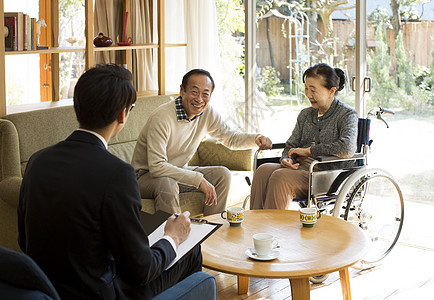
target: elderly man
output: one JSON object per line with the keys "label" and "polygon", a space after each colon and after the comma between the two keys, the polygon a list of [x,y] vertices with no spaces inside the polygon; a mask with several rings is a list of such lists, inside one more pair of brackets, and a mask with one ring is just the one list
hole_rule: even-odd
{"label": "elderly man", "polygon": [[208,135],[216,139],[228,147],[234,149],[245,149],[257,146],[261,149],[270,149],[272,144],[270,139],[260,134],[240,132],[232,129],[226,124],[221,116],[209,105],[215,85],[212,77],[209,72],[201,69],[193,69],[184,75],[180,89],[180,96],[174,100],[162,105],[153,112],[141,132],[136,145],[132,160],[132,164],[136,171],[142,197],[147,198],[154,198],[156,202],[156,209],[172,213],[180,213],[179,193],[195,190],[200,190],[205,194],[204,207],[204,215],[218,213],[225,209],[230,187],[231,175],[227,168],[220,166],[198,167],[188,167],[187,164],[194,154],[203,138]]}

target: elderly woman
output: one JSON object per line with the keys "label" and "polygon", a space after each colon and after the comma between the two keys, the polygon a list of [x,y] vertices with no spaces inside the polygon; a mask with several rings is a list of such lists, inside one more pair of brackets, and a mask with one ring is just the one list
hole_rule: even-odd
{"label": "elderly woman", "polygon": [[308,189],[309,164],[317,156],[334,156],[345,158],[353,156],[356,149],[357,129],[358,116],[356,111],[335,98],[339,91],[343,89],[345,82],[344,72],[338,68],[333,68],[321,62],[309,68],[303,73],[303,81],[305,85],[305,94],[312,106],[304,109],[299,114],[292,134],[287,141],[280,160],[280,164],[274,163],[267,163],[260,166],[255,173],[252,184],[250,209],[287,209],[293,199],[302,199],[307,197]]}

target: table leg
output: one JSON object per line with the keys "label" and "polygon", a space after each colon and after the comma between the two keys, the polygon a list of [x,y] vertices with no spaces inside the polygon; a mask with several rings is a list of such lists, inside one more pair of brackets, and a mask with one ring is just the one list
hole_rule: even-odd
{"label": "table leg", "polygon": [[250,277],[238,276],[238,294],[244,294],[248,292],[249,278]]}
{"label": "table leg", "polygon": [[350,283],[349,272],[348,268],[346,268],[339,271],[341,285],[343,297],[344,300],[351,300],[351,294]]}
{"label": "table leg", "polygon": [[302,278],[298,279],[289,279],[291,288],[291,293],[292,299],[297,300],[309,300],[310,298],[310,287],[309,278]]}

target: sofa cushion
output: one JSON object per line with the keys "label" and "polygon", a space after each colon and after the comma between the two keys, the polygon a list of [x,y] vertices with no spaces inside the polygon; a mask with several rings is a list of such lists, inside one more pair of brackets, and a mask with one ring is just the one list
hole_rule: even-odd
{"label": "sofa cushion", "polygon": [[124,127],[120,133],[109,140],[109,151],[126,162],[131,163],[132,157],[137,139],[143,127],[146,123],[151,113],[159,106],[171,100],[172,96],[152,96],[150,97],[145,97],[137,100],[134,110],[132,110]]}
{"label": "sofa cushion", "polygon": [[3,118],[9,120],[14,124],[18,134],[21,169],[22,174],[23,174],[28,161],[32,154],[42,149],[52,145],[67,138],[72,131],[78,128],[78,124],[73,107],[71,106],[67,106],[65,107],[59,107],[13,114],[4,116]]}
{"label": "sofa cushion", "polygon": [[[193,158],[199,161],[198,165],[203,166],[224,166],[231,170],[248,171],[252,170],[252,159],[253,149],[239,150],[234,151],[228,148],[214,139],[205,139],[200,145],[197,152],[197,158]],[[191,161],[188,165],[194,165]]]}

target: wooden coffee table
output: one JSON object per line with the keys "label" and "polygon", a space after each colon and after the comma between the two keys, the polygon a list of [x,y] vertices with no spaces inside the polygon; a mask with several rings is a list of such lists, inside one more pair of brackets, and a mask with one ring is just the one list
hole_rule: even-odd
{"label": "wooden coffee table", "polygon": [[[362,259],[369,249],[370,241],[363,231],[352,224],[337,218],[323,215],[318,221],[313,228],[304,228],[299,220],[299,212],[288,210],[254,210],[245,212],[244,221],[240,227],[231,227],[227,221],[221,219],[220,214],[205,217],[206,220],[224,224],[217,231],[202,244],[203,264],[207,268],[226,273],[238,275],[238,293],[243,294],[248,292],[249,277],[272,278],[289,278],[290,282],[292,299],[310,299],[310,288],[309,277],[339,271],[342,290],[344,299],[351,299],[351,294],[348,267]],[[271,233],[278,239],[280,255],[277,259],[269,261],[259,261],[249,258],[245,253],[247,249],[253,247],[252,235],[260,232]]]}

